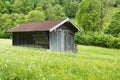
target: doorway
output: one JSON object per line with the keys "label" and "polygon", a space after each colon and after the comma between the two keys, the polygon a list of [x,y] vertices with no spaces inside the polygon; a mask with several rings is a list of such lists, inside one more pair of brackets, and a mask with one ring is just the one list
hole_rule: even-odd
{"label": "doorway", "polygon": [[64,42],[65,40],[65,51],[69,52],[73,52],[74,48],[74,34],[73,34],[69,32],[67,33],[65,33],[64,40],[65,38]]}

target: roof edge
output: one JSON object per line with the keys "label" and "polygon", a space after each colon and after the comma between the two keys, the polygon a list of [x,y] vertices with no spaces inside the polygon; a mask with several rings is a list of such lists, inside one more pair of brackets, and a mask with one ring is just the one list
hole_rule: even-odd
{"label": "roof edge", "polygon": [[64,20],[63,21],[56,25],[52,28],[49,30],[51,32],[63,24],[68,21],[70,20],[68,18]]}
{"label": "roof edge", "polygon": [[7,30],[6,32],[13,32],[15,31],[11,31],[14,29],[18,27],[19,27],[19,23],[17,26]]}
{"label": "roof edge", "polygon": [[77,32],[81,31],[80,32],[82,31],[74,24],[72,23],[74,22],[70,22],[72,21],[68,18],[64,20],[49,30],[51,32],[63,24],[68,21],[79,31]]}
{"label": "roof edge", "polygon": [[71,24],[75,26],[75,28],[79,31],[77,32],[81,32],[81,31],[71,20],[69,20]]}

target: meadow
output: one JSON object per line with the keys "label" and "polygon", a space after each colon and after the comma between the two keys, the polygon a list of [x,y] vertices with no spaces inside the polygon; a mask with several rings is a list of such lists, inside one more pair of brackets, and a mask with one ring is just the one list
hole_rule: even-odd
{"label": "meadow", "polygon": [[12,46],[12,41],[9,39],[0,39],[0,80],[120,80],[120,50],[116,49],[110,49],[99,47],[88,46],[78,45],[78,53],[74,54],[70,53],[63,53],[53,52],[49,50],[45,50],[37,48],[28,47]]}

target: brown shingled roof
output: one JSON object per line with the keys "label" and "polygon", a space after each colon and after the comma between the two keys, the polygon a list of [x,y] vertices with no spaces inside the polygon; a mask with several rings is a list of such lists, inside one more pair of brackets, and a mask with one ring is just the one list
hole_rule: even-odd
{"label": "brown shingled roof", "polygon": [[54,21],[50,21],[38,22],[34,22],[23,24],[19,26],[13,28],[7,31],[10,32],[18,32],[31,31],[48,31],[55,26],[61,22],[65,20],[52,20]]}
{"label": "brown shingled roof", "polygon": [[50,31],[54,29],[67,21],[69,21],[69,19],[66,19],[62,20],[58,20],[48,21],[38,22],[34,22],[23,24],[21,25],[8,30],[8,32],[20,32],[33,31]]}

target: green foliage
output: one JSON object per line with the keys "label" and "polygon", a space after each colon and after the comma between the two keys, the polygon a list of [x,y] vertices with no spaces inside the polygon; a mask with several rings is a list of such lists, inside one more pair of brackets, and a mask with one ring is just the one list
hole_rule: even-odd
{"label": "green foliage", "polygon": [[113,16],[112,21],[108,28],[105,32],[113,35],[114,36],[118,36],[119,33],[120,35],[120,12],[118,12]]}
{"label": "green foliage", "polygon": [[45,20],[45,15],[43,11],[41,10],[42,11],[34,10],[32,11],[30,11],[26,17],[28,22],[32,22],[43,21]]}
{"label": "green foliage", "polygon": [[70,0],[72,1],[67,0],[66,1],[65,0],[63,4],[62,2],[62,6],[64,6],[64,11],[67,16],[71,18],[74,18],[78,9],[78,3],[79,2],[75,1]]}
{"label": "green foliage", "polygon": [[81,27],[83,27],[81,28],[85,31],[98,31],[99,30],[99,26],[98,25],[100,20],[99,19],[99,15],[98,17],[99,13],[99,10],[97,6],[97,5],[94,0],[88,0],[90,1],[86,0],[84,0],[79,4],[79,8],[78,11],[76,15],[77,24]]}
{"label": "green foliage", "polygon": [[85,46],[78,46],[78,52],[77,54],[61,53],[59,54],[55,52],[48,51],[44,51],[40,49],[36,48],[19,47],[11,45],[11,40],[4,39],[0,39],[0,79],[3,80],[77,80],[119,80],[120,78],[119,74],[120,74],[119,69],[120,71],[120,50],[114,49],[109,49],[97,47]]}
{"label": "green foliage", "polygon": [[0,0],[0,14],[2,12],[3,6],[3,2]]}
{"label": "green foliage", "polygon": [[7,33],[6,31],[11,28],[17,26],[19,24],[23,24],[21,23],[27,22],[25,18],[25,15],[21,14],[10,14],[12,15],[8,14],[0,14],[0,37],[9,38],[10,38],[10,33]]}
{"label": "green foliage", "polygon": [[103,32],[103,31],[106,26],[106,21],[107,23],[106,18],[107,14],[111,14],[107,12],[109,11],[108,10],[115,5],[115,0],[88,0],[90,1],[86,0],[81,0],[83,1],[79,4],[79,8],[78,11],[76,15],[77,23],[80,27],[82,27],[84,31],[89,31],[87,32],[94,31],[94,32],[97,31]]}
{"label": "green foliage", "polygon": [[[32,10],[30,6],[25,7],[23,2],[19,0],[15,0],[14,3],[13,5],[12,3],[12,12],[15,13],[25,13],[23,14],[27,13]],[[27,5],[27,4],[26,3],[26,5]]]}
{"label": "green foliage", "polygon": [[114,6],[114,7],[118,7],[116,6],[120,5],[120,0],[115,0],[116,2]]}
{"label": "green foliage", "polygon": [[4,5],[5,6],[3,10],[4,13],[6,13],[10,14],[12,11],[11,3],[8,1],[6,1]]}
{"label": "green foliage", "polygon": [[[11,25],[12,22],[12,19],[11,19],[9,14],[3,14],[5,15],[1,14],[0,15],[0,23],[1,21],[0,26],[0,30],[4,30],[3,31],[11,27],[12,23]],[[6,26],[7,26],[7,27],[6,28]]]}
{"label": "green foliage", "polygon": [[97,5],[102,5],[100,6],[105,8],[108,7],[106,8],[110,7],[114,7],[114,6],[116,2],[116,0],[95,0],[99,3],[101,3]]}
{"label": "green foliage", "polygon": [[[53,6],[58,5],[63,7],[64,11],[61,12],[66,12],[63,14],[67,15],[67,16],[72,18],[75,17],[76,11],[77,11],[78,3],[82,0],[77,1],[75,0],[71,1],[67,0],[0,0],[0,12],[5,13],[11,14],[12,13],[27,14],[31,11],[36,9],[36,7],[42,6],[43,10],[46,11],[46,6],[50,4],[51,5]],[[51,8],[50,6],[49,8]]]}
{"label": "green foliage", "polygon": [[4,38],[8,39],[12,37],[11,35],[13,34],[5,32],[4,32],[0,30],[0,38]]}
{"label": "green foliage", "polygon": [[49,3],[46,7],[45,14],[46,12],[46,19],[48,20],[52,20],[65,18],[65,13],[63,11],[64,8],[61,6],[57,4],[54,6],[53,6],[50,4]]}
{"label": "green foliage", "polygon": [[88,45],[99,46],[109,48],[116,48],[120,49],[120,38],[114,37],[111,35],[106,34],[92,33],[87,34],[89,33],[85,34],[87,33],[79,33],[77,34],[76,35],[76,42],[77,44]]}

